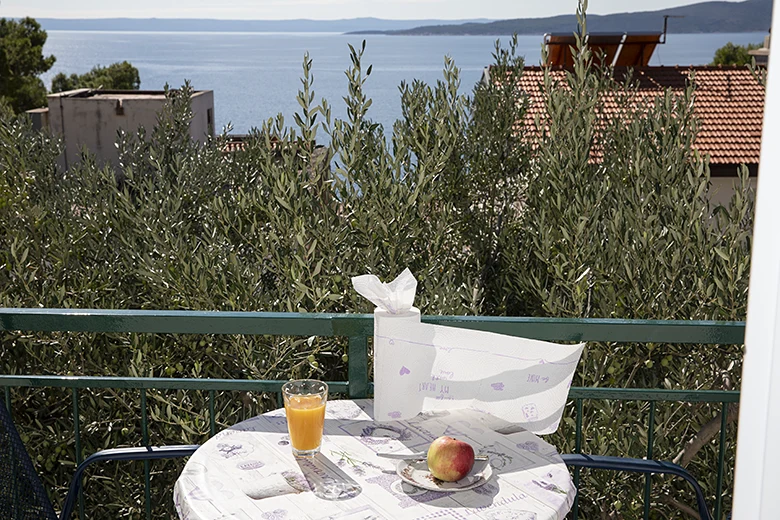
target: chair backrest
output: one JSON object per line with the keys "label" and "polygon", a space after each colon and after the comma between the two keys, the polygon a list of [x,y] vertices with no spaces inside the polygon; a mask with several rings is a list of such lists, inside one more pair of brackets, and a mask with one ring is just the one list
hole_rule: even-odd
{"label": "chair backrest", "polygon": [[56,514],[39,477],[35,471],[31,460],[12,421],[11,416],[4,404],[0,404],[0,518],[11,520],[57,520]]}

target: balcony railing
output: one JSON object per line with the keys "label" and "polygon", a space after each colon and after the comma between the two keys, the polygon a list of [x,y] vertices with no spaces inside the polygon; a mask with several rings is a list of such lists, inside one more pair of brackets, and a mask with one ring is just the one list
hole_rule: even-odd
{"label": "balcony railing", "polygon": [[[347,381],[328,381],[333,392],[342,392],[353,398],[368,397],[372,391],[368,370],[368,338],[373,336],[373,315],[178,311],[29,309],[0,309],[0,331],[189,334],[231,334],[297,336],[331,336],[349,338]],[[531,318],[509,317],[466,317],[426,316],[424,322],[552,341],[588,341],[597,342],[731,345],[744,343],[744,322],[736,322]],[[81,426],[79,416],[79,389],[138,389],[140,394],[142,443],[149,443],[149,426],[146,395],[148,390],[196,390],[208,392],[208,417],[210,434],[214,436],[217,427],[214,406],[217,392],[228,391],[279,392],[284,381],[253,380],[106,377],[43,375],[0,375],[0,387],[4,388],[6,404],[11,409],[12,389],[57,387],[71,390],[76,463],[82,460]],[[575,452],[582,450],[583,400],[635,401],[648,403],[647,458],[653,458],[656,402],[701,403],[720,403],[722,416],[718,457],[715,511],[715,519],[721,518],[728,405],[739,401],[739,391],[572,387],[569,396],[574,402],[576,431]],[[147,518],[151,518],[150,474],[147,462],[145,468],[145,506]],[[647,476],[644,490],[644,518],[649,518],[651,479]],[[579,469],[574,469],[575,484],[579,487]],[[576,519],[578,515],[578,501],[571,515]]]}

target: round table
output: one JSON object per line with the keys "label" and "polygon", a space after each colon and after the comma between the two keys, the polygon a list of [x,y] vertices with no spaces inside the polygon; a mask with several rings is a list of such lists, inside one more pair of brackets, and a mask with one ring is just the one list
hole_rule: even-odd
{"label": "round table", "polygon": [[[176,509],[181,520],[291,520],[295,519],[390,520],[406,518],[420,520],[462,520],[475,518],[486,520],[562,520],[572,506],[576,492],[568,470],[553,446],[529,432],[473,410],[425,413],[407,421],[373,422],[372,400],[341,400],[327,402],[325,426],[321,453],[313,459],[295,459],[291,452],[283,408],[240,423],[215,435],[190,458],[175,485],[174,496]],[[376,457],[377,452],[409,453],[425,450],[432,441],[442,435],[448,435],[469,442],[479,454],[487,454],[494,473],[489,482],[473,490],[456,492],[427,491],[404,483],[395,472],[397,461]]]}

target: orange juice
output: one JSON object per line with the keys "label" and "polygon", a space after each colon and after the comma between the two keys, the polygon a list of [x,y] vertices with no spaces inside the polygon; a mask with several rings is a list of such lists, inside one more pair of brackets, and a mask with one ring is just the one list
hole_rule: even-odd
{"label": "orange juice", "polygon": [[299,451],[306,451],[317,450],[320,446],[322,438],[325,414],[325,403],[321,395],[290,395],[285,400],[285,407],[288,427],[292,448]]}

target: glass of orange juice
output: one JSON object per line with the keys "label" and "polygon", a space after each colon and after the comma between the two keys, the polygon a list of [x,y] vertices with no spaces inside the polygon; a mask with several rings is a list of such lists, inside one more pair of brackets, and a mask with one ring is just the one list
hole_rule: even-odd
{"label": "glass of orange juice", "polygon": [[321,381],[309,379],[289,381],[283,385],[282,390],[291,444],[294,457],[312,457],[320,451],[324,424],[325,410],[328,393],[328,385]]}

